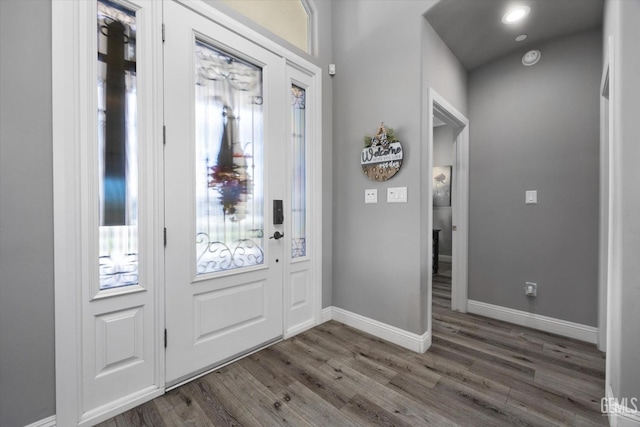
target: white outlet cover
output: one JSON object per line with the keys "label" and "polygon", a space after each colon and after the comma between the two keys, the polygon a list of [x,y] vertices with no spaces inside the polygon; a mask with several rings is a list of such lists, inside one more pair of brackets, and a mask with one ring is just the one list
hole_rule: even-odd
{"label": "white outlet cover", "polygon": [[366,189],[365,192],[365,204],[376,203],[377,203],[377,189]]}
{"label": "white outlet cover", "polygon": [[525,295],[530,296],[536,297],[537,295],[537,283],[531,282],[526,282],[525,285]]}
{"label": "white outlet cover", "polygon": [[537,191],[535,190],[527,190],[525,193],[526,201],[525,199],[526,204],[537,204]]}

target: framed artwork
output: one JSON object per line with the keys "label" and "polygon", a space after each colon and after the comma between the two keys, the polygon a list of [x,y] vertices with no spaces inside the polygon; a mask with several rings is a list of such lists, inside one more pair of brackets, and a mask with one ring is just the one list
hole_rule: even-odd
{"label": "framed artwork", "polygon": [[452,166],[437,166],[433,167],[433,176],[432,180],[433,194],[433,207],[444,206],[451,206],[451,188]]}

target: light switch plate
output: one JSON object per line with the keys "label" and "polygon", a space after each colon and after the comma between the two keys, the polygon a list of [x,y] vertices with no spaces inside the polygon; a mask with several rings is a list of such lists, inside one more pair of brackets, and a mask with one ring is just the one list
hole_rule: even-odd
{"label": "light switch plate", "polygon": [[394,188],[387,188],[387,203],[407,203],[407,187],[398,187]]}
{"label": "light switch plate", "polygon": [[377,203],[377,189],[366,189],[365,192],[365,204],[376,203]]}
{"label": "light switch plate", "polygon": [[537,191],[535,190],[527,190],[526,193],[526,204],[537,204]]}

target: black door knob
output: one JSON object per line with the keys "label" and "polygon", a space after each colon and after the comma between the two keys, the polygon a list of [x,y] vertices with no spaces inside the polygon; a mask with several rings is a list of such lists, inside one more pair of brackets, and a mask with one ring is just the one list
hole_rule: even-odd
{"label": "black door knob", "polygon": [[272,237],[269,238],[272,239],[278,240],[283,237],[284,237],[284,233],[280,233],[279,231],[275,231]]}

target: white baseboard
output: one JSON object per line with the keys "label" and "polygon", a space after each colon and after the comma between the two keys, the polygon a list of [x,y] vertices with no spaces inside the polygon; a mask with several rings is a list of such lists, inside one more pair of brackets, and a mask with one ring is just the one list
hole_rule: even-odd
{"label": "white baseboard", "polygon": [[595,344],[597,343],[598,334],[598,330],[594,327],[549,317],[504,307],[490,304],[478,301],[468,300],[467,305],[468,312],[499,320],[508,322],[575,339]]}
{"label": "white baseboard", "polygon": [[328,307],[322,310],[322,321],[334,320],[362,331],[370,334],[378,338],[383,339],[418,353],[424,353],[431,345],[431,335],[427,332],[421,335],[415,334],[387,324],[342,309],[337,307]]}
{"label": "white baseboard", "polygon": [[43,419],[30,424],[24,427],[55,427],[56,425],[56,417],[57,416],[53,415],[51,416]]}
{"label": "white baseboard", "polygon": [[450,255],[445,255],[439,254],[438,258],[439,258],[440,261],[447,262],[451,263],[452,261],[452,256]]}
{"label": "white baseboard", "polygon": [[623,404],[629,402],[622,402],[615,398],[610,384],[607,384],[606,389],[607,408],[607,413],[609,420],[609,425],[612,427],[640,427],[640,410],[639,412],[640,401],[636,400],[633,404],[638,407],[634,408],[630,408]]}
{"label": "white baseboard", "polygon": [[332,320],[332,308],[334,308],[330,306],[322,309],[321,316],[321,323],[328,322],[326,321]]}

